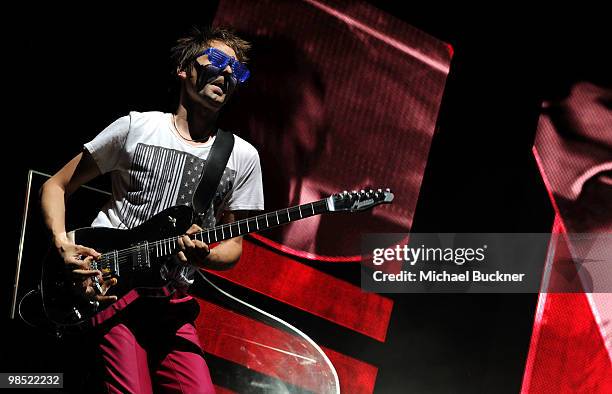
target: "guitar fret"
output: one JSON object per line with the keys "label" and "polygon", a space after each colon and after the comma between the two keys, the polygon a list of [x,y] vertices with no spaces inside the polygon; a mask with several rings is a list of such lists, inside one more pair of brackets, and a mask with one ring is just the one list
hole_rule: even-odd
{"label": "guitar fret", "polygon": [[221,226],[222,234],[222,239],[225,239],[224,226]]}
{"label": "guitar fret", "polygon": [[247,232],[250,232],[249,223],[247,218],[246,220],[247,228]]}
{"label": "guitar fret", "polygon": [[289,212],[289,208],[286,209],[287,212],[288,222],[292,221],[291,220]]}
{"label": "guitar fret", "polygon": [[207,231],[207,235],[208,243],[209,244],[211,243],[210,236],[210,231]]}
{"label": "guitar fret", "polygon": [[310,203],[312,211],[312,215],[315,215],[314,203],[312,202]]}
{"label": "guitar fret", "polygon": [[274,212],[276,213],[277,224],[280,224],[279,216],[278,215],[278,211]]}
{"label": "guitar fret", "polygon": [[144,243],[144,257],[146,266],[150,267],[150,259],[149,248],[149,244],[146,240]]}
{"label": "guitar fret", "polygon": [[119,276],[120,274],[119,269],[120,263],[119,265],[118,252],[117,250],[114,250],[113,254],[114,266],[115,275]]}
{"label": "guitar fret", "polygon": [[233,237],[231,225],[230,223],[229,227],[230,233],[230,237]]}
{"label": "guitar fret", "polygon": [[255,217],[256,227],[258,231],[259,229],[258,220],[258,216]]}
{"label": "guitar fret", "polygon": [[298,206],[298,210],[300,215],[300,219],[303,218],[301,210],[301,206]]}
{"label": "guitar fret", "polygon": [[266,227],[270,227],[269,225],[268,218],[268,214],[265,214],[266,223]]}

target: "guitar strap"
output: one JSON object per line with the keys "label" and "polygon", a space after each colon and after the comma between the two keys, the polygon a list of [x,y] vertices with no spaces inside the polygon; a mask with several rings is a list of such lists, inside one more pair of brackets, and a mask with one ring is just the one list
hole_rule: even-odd
{"label": "guitar strap", "polygon": [[207,212],[214,196],[227,163],[233,149],[235,139],[233,133],[218,129],[210,152],[204,165],[198,186],[194,194],[193,201],[193,205],[197,218],[197,224],[201,225],[201,216]]}

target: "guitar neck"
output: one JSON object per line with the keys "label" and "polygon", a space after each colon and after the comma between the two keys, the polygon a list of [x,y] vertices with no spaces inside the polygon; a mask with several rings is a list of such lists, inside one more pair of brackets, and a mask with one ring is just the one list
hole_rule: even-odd
{"label": "guitar neck", "polygon": [[261,231],[274,227],[328,212],[330,211],[327,199],[323,199],[314,202],[287,208],[236,221],[232,223],[222,225],[196,233],[193,237],[202,241],[208,244],[222,241],[231,238],[244,235],[249,233]]}
{"label": "guitar neck", "polygon": [[[394,197],[390,190],[383,191],[379,189],[375,191],[370,189],[369,191],[354,191],[350,193],[345,191],[317,201],[283,209],[236,221],[192,234],[190,237],[209,244],[220,242],[224,240],[267,229],[328,212],[355,212],[369,209],[376,205],[384,203],[390,203]],[[97,264],[97,267],[119,275],[119,266],[123,264],[125,268],[131,269],[149,267],[151,260],[175,254],[179,248],[179,240],[181,235],[155,241],[144,240],[126,249],[110,251],[104,254]]]}
{"label": "guitar neck", "polygon": [[[291,207],[225,224],[190,235],[191,239],[196,239],[209,244],[220,242],[227,239],[232,238],[254,232],[262,231],[274,227],[328,212],[334,211],[333,205],[330,205],[330,197],[313,202]],[[175,254],[178,250],[178,239],[183,236],[176,236],[151,242],[147,242],[134,247],[128,248],[138,254],[142,248],[142,253],[156,258],[168,256]],[[105,255],[105,261],[108,260],[107,265],[112,264],[116,259],[112,253]],[[120,254],[126,252],[126,249],[116,252]]]}

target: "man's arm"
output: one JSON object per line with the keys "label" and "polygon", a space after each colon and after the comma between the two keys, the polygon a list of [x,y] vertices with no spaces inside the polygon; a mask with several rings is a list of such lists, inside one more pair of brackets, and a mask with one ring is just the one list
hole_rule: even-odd
{"label": "man's arm", "polygon": [[[185,236],[179,239],[179,246],[182,251],[178,253],[178,258],[182,261],[186,263],[188,262],[202,268],[218,270],[227,270],[234,266],[238,261],[242,252],[242,236],[231,238],[223,241],[216,247],[210,250],[206,243],[198,240],[192,240],[188,236],[202,230],[198,225],[192,225]],[[226,211],[221,221],[224,224],[247,218],[250,212],[246,211]]]}
{"label": "man's arm", "polygon": [[[76,156],[54,175],[44,183],[40,190],[41,208],[45,223],[51,233],[54,245],[66,264],[73,267],[73,273],[83,281],[83,291],[92,297],[94,291],[89,278],[96,275],[102,281],[101,271],[89,269],[90,263],[101,255],[92,248],[81,245],[76,245],[68,239],[65,226],[65,202],[68,196],[83,184],[100,175],[99,169],[91,156],[86,150]],[[102,284],[104,292],[117,281],[112,280]],[[115,300],[116,297],[97,296],[98,301]]]}
{"label": "man's arm", "polygon": [[67,242],[65,223],[65,199],[71,194],[81,185],[100,175],[98,168],[90,154],[81,152],[76,156],[54,175],[44,183],[40,191],[41,202],[41,206],[45,222],[51,233],[56,247],[60,247],[62,243]]}

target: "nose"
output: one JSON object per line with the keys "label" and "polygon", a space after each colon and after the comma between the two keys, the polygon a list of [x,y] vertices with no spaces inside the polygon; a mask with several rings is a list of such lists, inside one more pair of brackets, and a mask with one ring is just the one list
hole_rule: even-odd
{"label": "nose", "polygon": [[223,68],[223,73],[228,74],[230,74],[230,76],[233,72],[231,67],[231,63],[228,63],[224,69]]}

